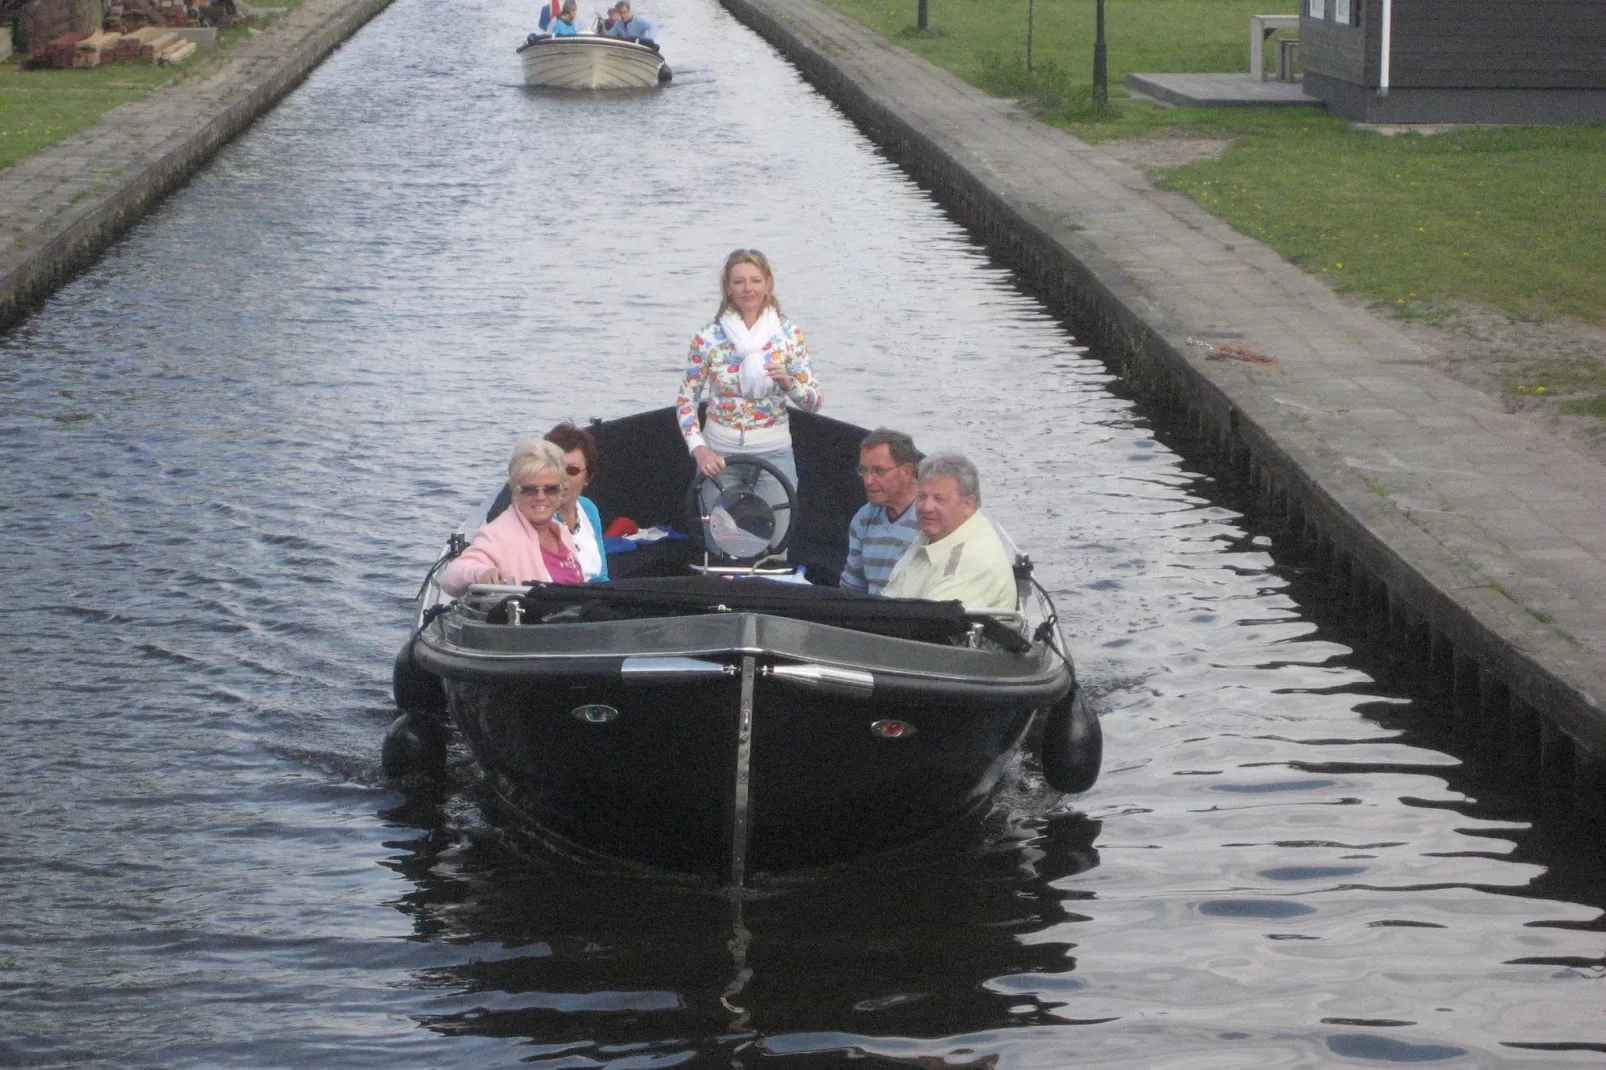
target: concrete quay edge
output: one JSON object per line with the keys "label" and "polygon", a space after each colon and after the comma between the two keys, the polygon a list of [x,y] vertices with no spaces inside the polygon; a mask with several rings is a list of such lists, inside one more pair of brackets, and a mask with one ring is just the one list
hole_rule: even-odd
{"label": "concrete quay edge", "polygon": [[0,330],[19,323],[42,301],[90,264],[170,193],[183,185],[217,152],[304,80],[326,57],[386,7],[390,0],[307,0],[293,12],[222,54],[220,72],[167,86],[106,112],[98,123],[0,172],[0,237],[9,239],[0,255]]}
{"label": "concrete quay edge", "polygon": [[[1480,768],[1599,812],[1606,802],[1606,553],[1606,468],[1498,409],[1493,401],[1429,368],[1418,349],[1385,317],[1346,302],[1321,283],[1182,197],[1157,190],[1139,172],[1067,134],[1039,123],[813,0],[720,0],[730,12],[776,47],[1052,308],[1115,361],[1122,376],[1191,442],[1193,457],[1247,489],[1259,521],[1295,538],[1345,593],[1345,617],[1361,635],[1380,641],[1413,689],[1442,700],[1452,734],[1474,752]],[[1276,370],[1205,362],[1209,341],[1243,340],[1284,359]],[[1545,509],[1565,512],[1569,527],[1548,524]],[[1488,470],[1505,474],[1480,498]]]}

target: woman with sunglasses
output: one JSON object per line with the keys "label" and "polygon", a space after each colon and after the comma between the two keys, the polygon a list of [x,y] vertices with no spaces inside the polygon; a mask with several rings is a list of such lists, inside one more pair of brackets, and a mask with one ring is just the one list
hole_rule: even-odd
{"label": "woman with sunglasses", "polygon": [[454,598],[475,583],[583,583],[584,577],[572,533],[557,517],[567,479],[563,450],[550,442],[527,440],[516,443],[508,467],[512,504],[475,534],[469,547],[447,564],[440,576],[441,589]]}
{"label": "woman with sunglasses", "polygon": [[[694,335],[676,406],[681,431],[700,473],[712,479],[725,469],[724,455],[740,453],[759,456],[779,468],[796,488],[797,476],[788,419],[788,404],[812,413],[821,407],[822,395],[810,365],[809,352],[801,330],[783,315],[774,294],[773,272],[767,259],[756,249],[736,249],[726,259],[721,277],[721,301],[715,319]],[[768,500],[785,498],[760,484],[757,492]],[[707,402],[704,424],[698,427],[697,401]]]}
{"label": "woman with sunglasses", "polygon": [[568,529],[575,542],[585,579],[589,581],[609,579],[600,514],[595,504],[581,493],[585,487],[599,473],[599,458],[595,440],[591,432],[565,421],[547,433],[545,440],[559,447],[564,453],[567,482],[557,516]]}

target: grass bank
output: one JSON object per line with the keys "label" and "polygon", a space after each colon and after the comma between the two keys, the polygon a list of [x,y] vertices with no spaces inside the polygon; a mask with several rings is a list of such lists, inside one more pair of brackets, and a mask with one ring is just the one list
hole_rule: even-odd
{"label": "grass bank", "polygon": [[139,97],[177,77],[175,70],[148,65],[120,64],[85,70],[54,70],[24,71],[12,64],[0,68],[0,169],[8,168],[27,157],[98,121],[103,112]]}
{"label": "grass bank", "polygon": [[[252,32],[252,26],[243,23],[220,34],[215,44],[203,45],[188,61],[176,67],[160,67],[149,64],[120,63],[85,69],[22,71],[18,57],[0,66],[0,171],[99,121],[104,112],[145,95],[159,87],[206,70],[229,47]],[[275,14],[295,8],[302,0],[288,0],[283,8],[276,8]]]}
{"label": "grass bank", "polygon": [[[1463,309],[1495,310],[1521,324],[1561,319],[1600,329],[1606,322],[1606,126],[1453,128],[1425,134],[1358,129],[1317,109],[1167,109],[1127,96],[1121,86],[1128,72],[1246,72],[1248,15],[1298,11],[1286,0],[1108,0],[1105,19],[1112,106],[1100,112],[1090,99],[1095,0],[1032,0],[1032,70],[1026,64],[1028,0],[929,0],[929,36],[916,33],[914,0],[823,0],[828,4],[990,93],[1024,99],[1043,118],[1089,141],[1186,136],[1219,140],[1228,147],[1221,155],[1152,171],[1159,184],[1184,193],[1241,231],[1267,243],[1307,271],[1326,277],[1337,287],[1416,319],[1455,321]],[[1606,418],[1606,356],[1590,345],[1565,352],[1513,353],[1485,370],[1497,391]]]}

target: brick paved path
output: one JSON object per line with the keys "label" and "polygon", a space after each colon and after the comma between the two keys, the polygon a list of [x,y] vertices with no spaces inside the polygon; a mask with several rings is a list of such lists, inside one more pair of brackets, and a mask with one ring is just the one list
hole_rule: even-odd
{"label": "brick paved path", "polygon": [[[867,112],[853,97],[901,123],[1006,202],[1018,217],[1071,251],[1098,279],[1236,405],[1244,423],[1264,436],[1385,547],[1384,564],[1403,571],[1428,603],[1444,595],[1483,624],[1505,682],[1595,753],[1606,753],[1606,468],[1500,406],[1496,401],[1435,371],[1390,319],[1348,303],[1267,248],[1177,195],[1155,189],[1139,171],[1062,132],[1036,122],[813,0],[723,0],[735,14],[781,44],[808,72],[848,83],[827,87],[853,115]],[[1236,338],[1280,359],[1276,368],[1207,361],[1199,339]]]}

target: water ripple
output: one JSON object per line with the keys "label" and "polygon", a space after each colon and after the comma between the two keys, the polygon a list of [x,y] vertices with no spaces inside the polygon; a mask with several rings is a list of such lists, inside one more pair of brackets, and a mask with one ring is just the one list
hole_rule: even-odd
{"label": "water ripple", "polygon": [[[807,1065],[1303,1067],[1416,1061],[1458,1066],[1598,1064],[1606,1039],[1600,1017],[1602,865],[1587,838],[1481,795],[1457,759],[1432,745],[1424,711],[1376,681],[1302,600],[1300,574],[1117,393],[1111,375],[786,65],[710,0],[666,0],[655,9],[678,78],[666,92],[615,98],[525,92],[510,47],[527,31],[528,4],[399,0],[88,272],[0,342],[0,551],[10,563],[0,604],[0,793],[7,821],[0,873],[0,1063],[47,1066],[732,1066],[774,1055]],[[392,655],[408,630],[411,595],[448,529],[493,484],[511,441],[557,423],[668,404],[690,332],[712,312],[716,263],[735,245],[763,247],[777,264],[780,299],[808,332],[833,416],[916,430],[925,449],[961,448],[981,464],[987,505],[1031,551],[1068,624],[1088,692],[1105,713],[1107,769],[1087,797],[1063,801],[1028,763],[1012,768],[995,811],[921,849],[762,884],[737,902],[698,883],[583,865],[489,823],[473,763],[455,751],[450,790],[402,797],[378,776]]]}

